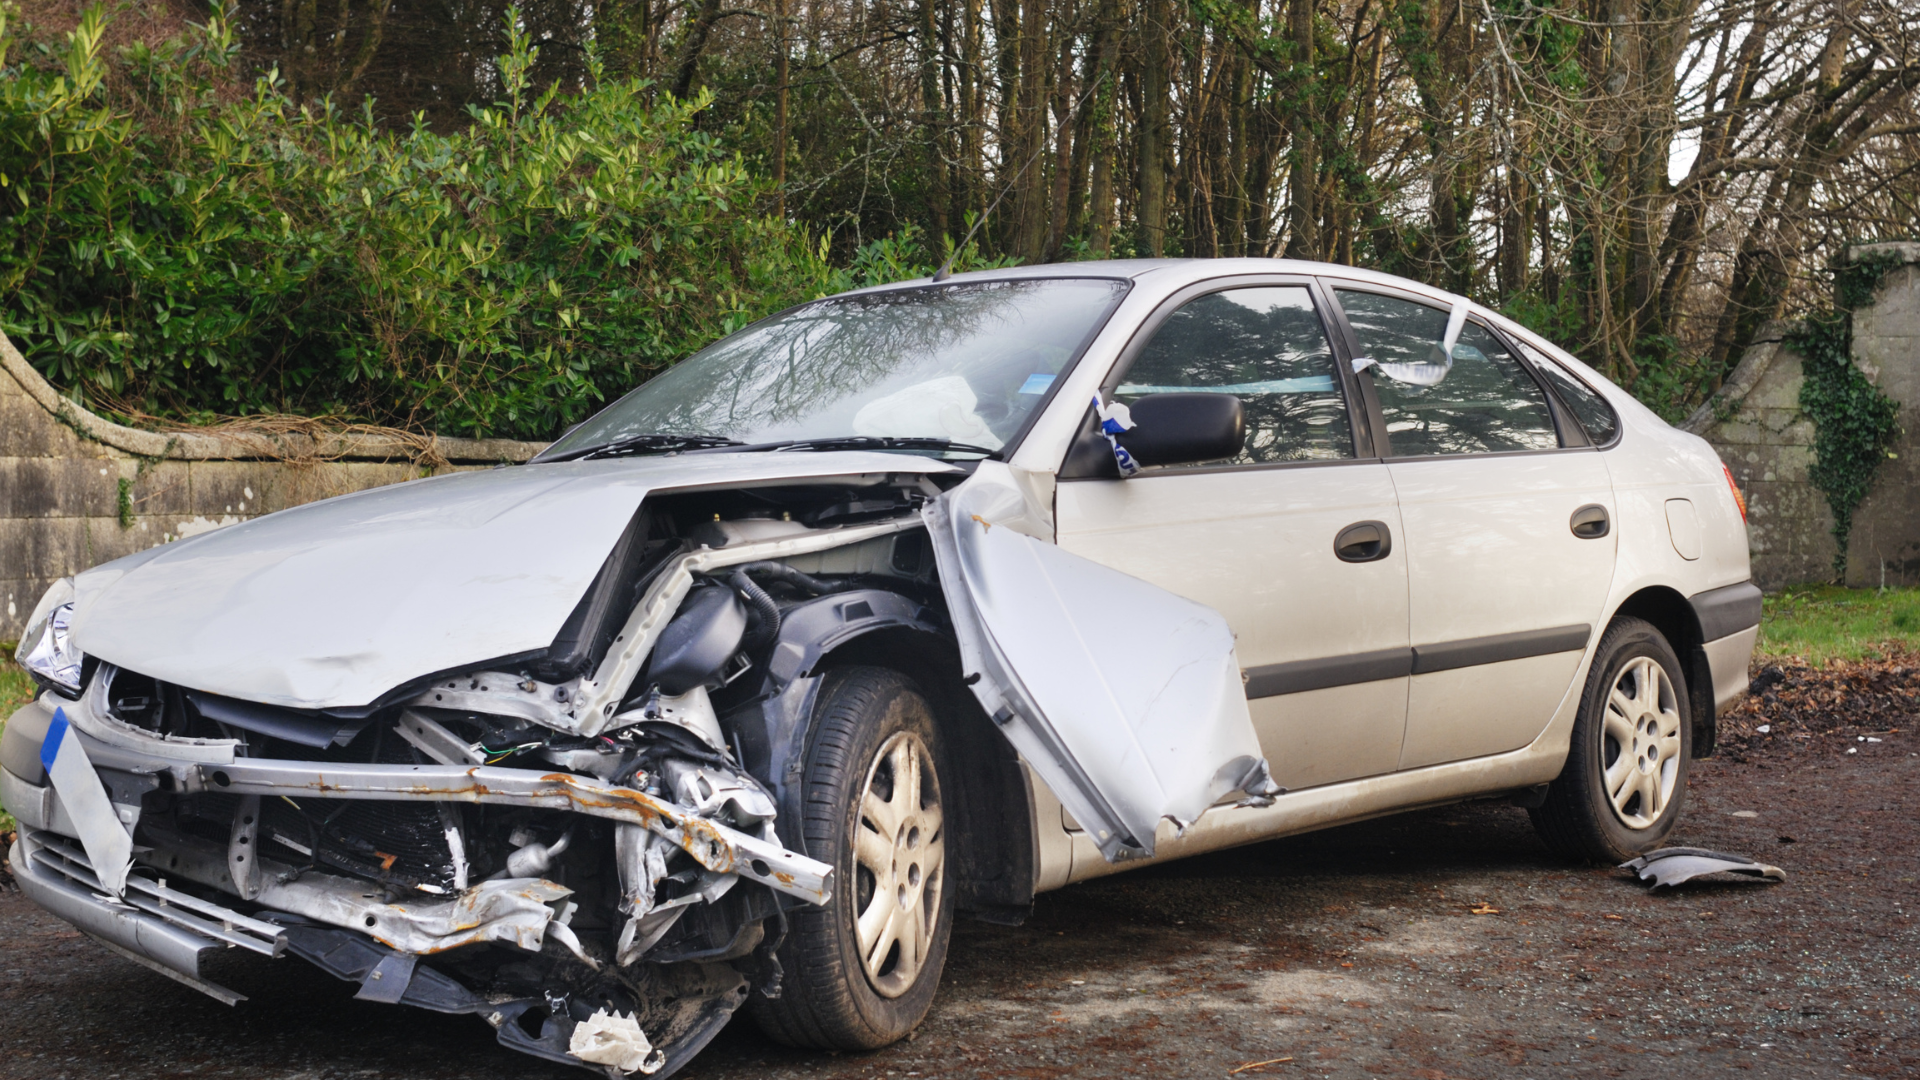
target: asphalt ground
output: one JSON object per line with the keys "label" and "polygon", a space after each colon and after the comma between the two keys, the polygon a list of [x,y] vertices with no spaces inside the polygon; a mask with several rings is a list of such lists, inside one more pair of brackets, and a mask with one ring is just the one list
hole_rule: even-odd
{"label": "asphalt ground", "polygon": [[[1733,722],[1722,755],[1695,763],[1690,807],[1671,842],[1749,854],[1787,869],[1785,883],[1699,882],[1655,893],[1618,869],[1571,866],[1549,855],[1531,833],[1524,811],[1490,802],[1416,812],[1116,876],[1044,895],[1023,928],[959,924],[941,996],[912,1040],[872,1054],[828,1054],[779,1048],[740,1020],[681,1075],[696,1080],[731,1078],[1270,1076],[1463,1078],[1920,1075],[1920,755],[1910,718],[1896,727],[1886,709],[1848,710],[1821,701],[1818,680]],[[209,974],[252,998],[230,1009],[115,957],[10,891],[0,895],[0,1077],[382,1078],[586,1077],[500,1049],[482,1021],[353,1001],[353,988],[301,963],[224,954]]]}

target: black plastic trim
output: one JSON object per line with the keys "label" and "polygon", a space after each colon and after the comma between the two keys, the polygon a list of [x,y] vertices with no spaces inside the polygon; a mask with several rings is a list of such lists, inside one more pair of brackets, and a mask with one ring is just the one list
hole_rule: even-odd
{"label": "black plastic trim", "polygon": [[1428,673],[1585,649],[1591,637],[1592,628],[1588,623],[1570,626],[1479,637],[1450,642],[1416,646],[1413,650],[1413,674]]}
{"label": "black plastic trim", "polygon": [[1696,594],[1688,599],[1698,621],[1703,642],[1712,642],[1760,624],[1762,610],[1762,590],[1750,580]]}
{"label": "black plastic trim", "polygon": [[1326,688],[1405,677],[1411,673],[1413,664],[1413,649],[1397,648],[1327,658],[1288,662],[1245,669],[1245,693],[1249,700]]}
{"label": "black plastic trim", "polygon": [[1244,669],[1245,695],[1250,700],[1333,687],[1356,684],[1585,649],[1591,637],[1591,625],[1572,626],[1464,639],[1457,641],[1274,664]]}
{"label": "black plastic trim", "polygon": [[305,712],[231,698],[191,689],[184,689],[186,698],[201,716],[229,726],[317,749],[347,745],[367,724],[369,719],[334,719],[315,712]]}

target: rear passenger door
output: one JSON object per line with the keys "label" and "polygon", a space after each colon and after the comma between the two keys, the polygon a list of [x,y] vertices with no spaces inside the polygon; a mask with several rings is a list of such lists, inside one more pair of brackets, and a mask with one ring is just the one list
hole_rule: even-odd
{"label": "rear passenger door", "polygon": [[1429,299],[1369,286],[1332,283],[1361,360],[1377,361],[1363,374],[1377,400],[1387,469],[1398,497],[1408,562],[1409,631],[1414,654],[1405,734],[1398,767],[1408,769],[1519,749],[1532,741],[1555,715],[1600,618],[1615,564],[1614,501],[1607,469],[1585,434],[1499,336],[1478,321],[1466,321],[1449,358],[1439,355],[1451,312]]}
{"label": "rear passenger door", "polygon": [[[1391,478],[1373,451],[1364,409],[1354,405],[1355,380],[1322,291],[1309,279],[1241,279],[1196,287],[1172,299],[1142,331],[1106,381],[1105,394],[1126,403],[1157,392],[1202,391],[1235,393],[1245,405],[1248,432],[1241,452],[1231,459],[1194,466],[1147,468],[1130,479],[1077,477],[1064,468],[1056,495],[1057,543],[1067,551],[1122,571],[1221,612],[1235,635],[1252,720],[1275,781],[1291,790],[1394,771],[1399,761],[1407,688],[1407,574]],[[1379,544],[1351,543],[1345,557],[1336,552],[1336,538],[1364,522],[1376,527]],[[1115,648],[1126,649],[1128,612],[1112,612]]]}

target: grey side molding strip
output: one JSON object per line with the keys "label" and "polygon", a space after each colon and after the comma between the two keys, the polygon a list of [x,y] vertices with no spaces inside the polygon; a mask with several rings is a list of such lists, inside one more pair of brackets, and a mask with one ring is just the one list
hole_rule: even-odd
{"label": "grey side molding strip", "polygon": [[1449,642],[1266,665],[1243,670],[1246,695],[1249,700],[1453,669],[1585,649],[1591,635],[1591,625],[1578,625],[1473,638]]}
{"label": "grey side molding strip", "polygon": [[1412,672],[1416,674],[1426,673],[1585,649],[1591,634],[1591,625],[1579,625],[1488,636],[1414,647]]}
{"label": "grey side molding strip", "polygon": [[1750,580],[1696,594],[1688,599],[1701,628],[1703,642],[1711,642],[1758,625],[1762,614],[1762,590]]}
{"label": "grey side molding strip", "polygon": [[1260,666],[1246,669],[1246,695],[1250,700],[1318,689],[1404,677],[1413,672],[1413,649],[1401,648],[1374,651],[1321,659],[1313,659]]}

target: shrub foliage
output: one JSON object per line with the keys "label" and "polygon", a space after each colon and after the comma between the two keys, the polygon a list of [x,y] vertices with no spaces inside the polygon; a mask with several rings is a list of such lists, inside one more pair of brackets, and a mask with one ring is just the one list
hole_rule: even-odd
{"label": "shrub foliage", "polygon": [[[0,323],[37,368],[65,390],[117,409],[187,417],[282,412],[340,416],[461,434],[546,438],[707,341],[780,307],[858,283],[859,271],[833,271],[822,239],[765,214],[765,185],[692,122],[705,100],[677,101],[640,81],[597,78],[580,94],[536,93],[527,76],[537,52],[517,29],[499,66],[505,101],[472,110],[467,127],[448,134],[376,127],[370,108],[298,107],[272,76],[248,86],[234,75],[236,39],[221,16],[157,45],[104,48],[107,15],[95,7],[60,41],[0,19]],[[861,264],[899,272],[897,254],[867,253]]]}

